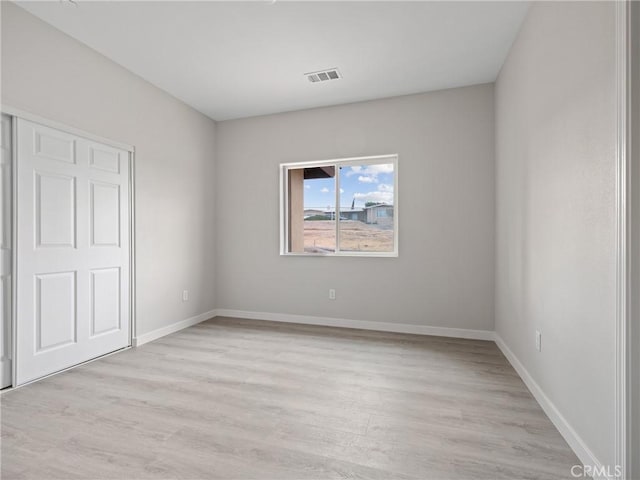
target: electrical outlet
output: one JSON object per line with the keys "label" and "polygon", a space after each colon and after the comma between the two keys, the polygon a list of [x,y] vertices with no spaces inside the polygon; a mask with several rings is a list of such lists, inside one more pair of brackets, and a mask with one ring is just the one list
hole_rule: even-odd
{"label": "electrical outlet", "polygon": [[187,290],[183,290],[182,295],[182,300],[183,302],[187,302],[189,299],[189,291]]}
{"label": "electrical outlet", "polygon": [[334,300],[336,299],[336,290],[334,289],[329,289],[329,299]]}
{"label": "electrical outlet", "polygon": [[540,352],[541,350],[541,332],[538,330],[536,330],[536,334],[535,339],[536,350]]}

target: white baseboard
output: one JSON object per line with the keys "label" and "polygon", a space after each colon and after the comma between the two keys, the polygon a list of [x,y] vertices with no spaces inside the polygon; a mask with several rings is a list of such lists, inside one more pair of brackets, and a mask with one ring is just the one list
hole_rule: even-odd
{"label": "white baseboard", "polygon": [[138,336],[133,339],[133,347],[139,346],[217,316],[273,321],[277,322],[348,328],[387,332],[416,334],[494,341],[494,332],[487,330],[477,330],[419,325],[344,319],[337,318],[287,314],[282,314],[224,309],[215,309]]}
{"label": "white baseboard", "polygon": [[[604,470],[601,464],[586,444],[543,391],[527,370],[515,355],[508,347],[502,338],[496,332],[494,335],[494,340],[496,344],[516,371],[554,425],[577,456],[583,465],[592,467],[591,471],[600,472]],[[593,477],[596,478],[610,478],[605,476]]]}
{"label": "white baseboard", "polygon": [[133,339],[132,346],[137,347],[149,342],[191,326],[195,325],[216,316],[216,309],[195,316],[152,331],[138,336]]}
{"label": "white baseboard", "polygon": [[227,317],[290,323],[347,328],[387,332],[437,336],[494,341],[494,332],[487,330],[477,330],[409,324],[393,323],[312,316],[248,311],[225,309],[218,309],[215,315]]}

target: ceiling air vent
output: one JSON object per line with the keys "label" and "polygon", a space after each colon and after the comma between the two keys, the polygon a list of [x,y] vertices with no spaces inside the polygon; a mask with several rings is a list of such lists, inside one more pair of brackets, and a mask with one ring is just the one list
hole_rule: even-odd
{"label": "ceiling air vent", "polygon": [[336,68],[326,70],[314,72],[304,74],[310,82],[314,83],[338,79],[342,78],[338,69]]}

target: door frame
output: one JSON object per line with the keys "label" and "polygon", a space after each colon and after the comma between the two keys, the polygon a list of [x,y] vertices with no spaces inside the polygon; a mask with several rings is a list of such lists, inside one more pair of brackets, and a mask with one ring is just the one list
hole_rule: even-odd
{"label": "door frame", "polygon": [[[0,107],[0,111],[12,118],[12,156],[11,160],[12,176],[11,208],[12,272],[10,291],[11,301],[11,330],[12,386],[6,389],[16,388],[17,372],[16,354],[17,340],[17,277],[19,270],[17,263],[17,253],[18,249],[17,236],[17,216],[19,207],[17,197],[17,119],[20,118],[116,148],[127,151],[129,158],[129,240],[129,301],[130,332],[127,349],[131,347],[136,334],[136,302],[135,287],[136,283],[135,256],[136,249],[135,236],[135,146],[116,141],[19,109],[3,103]],[[47,375],[43,378],[65,371],[75,366]],[[36,379],[21,386],[40,380]]]}
{"label": "door frame", "polygon": [[626,253],[628,270],[624,287],[626,311],[624,316],[618,319],[618,361],[620,368],[616,377],[618,384],[618,421],[624,423],[620,425],[617,438],[619,446],[616,459],[623,467],[623,478],[640,478],[640,217],[640,6],[639,2],[631,2],[627,0],[625,4],[625,17],[619,20],[618,27],[623,31],[619,33],[618,40],[621,44],[624,40],[623,51],[619,53],[619,77],[625,77],[618,81],[619,96],[618,100],[619,112],[619,149],[625,148],[626,158],[619,158],[619,165],[623,165],[627,172],[626,184],[628,189],[625,196],[628,207],[625,217],[628,222],[626,236],[628,243]]}
{"label": "door frame", "polygon": [[640,447],[640,325],[640,217],[640,104],[640,62],[638,55],[640,36],[640,27],[637,22],[640,17],[640,5],[630,0],[620,0],[615,2],[616,14],[616,186],[615,194],[616,210],[616,301],[615,324],[615,432],[614,457],[617,479],[640,478],[640,462],[637,458]]}

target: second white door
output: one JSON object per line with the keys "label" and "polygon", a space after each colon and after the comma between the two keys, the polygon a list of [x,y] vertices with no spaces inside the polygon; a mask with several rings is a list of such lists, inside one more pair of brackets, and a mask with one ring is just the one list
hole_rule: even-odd
{"label": "second white door", "polygon": [[130,345],[129,280],[130,245],[129,236],[129,153],[118,149],[31,122],[19,119],[17,123],[17,188],[16,355],[16,385],[21,384]]}
{"label": "second white door", "polygon": [[12,382],[11,373],[12,369],[11,358],[11,266],[12,261],[11,248],[11,169],[12,151],[11,142],[12,138],[11,127],[11,118],[3,114],[0,118],[0,248],[0,389],[10,386]]}

